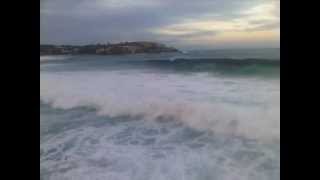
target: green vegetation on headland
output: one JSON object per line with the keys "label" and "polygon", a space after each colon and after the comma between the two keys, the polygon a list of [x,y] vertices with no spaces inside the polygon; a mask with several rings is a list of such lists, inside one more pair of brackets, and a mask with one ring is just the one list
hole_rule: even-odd
{"label": "green vegetation on headland", "polygon": [[61,46],[53,45],[40,45],[40,55],[56,55],[77,54],[92,54],[103,55],[126,54],[149,53],[173,52],[178,52],[178,50],[174,48],[165,46],[165,45],[157,43],[151,42],[142,41],[140,42],[125,42],[114,44],[103,44],[85,45],[81,46],[71,45],[59,45]]}

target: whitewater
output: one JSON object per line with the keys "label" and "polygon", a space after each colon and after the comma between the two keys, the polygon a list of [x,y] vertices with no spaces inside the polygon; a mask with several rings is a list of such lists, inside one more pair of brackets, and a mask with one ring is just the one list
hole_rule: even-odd
{"label": "whitewater", "polygon": [[223,180],[280,179],[280,66],[279,49],[268,50],[199,51],[182,53],[124,55],[126,56],[58,56],[40,57],[40,175],[43,180],[79,179],[138,180],[190,180],[211,180],[216,179]]}

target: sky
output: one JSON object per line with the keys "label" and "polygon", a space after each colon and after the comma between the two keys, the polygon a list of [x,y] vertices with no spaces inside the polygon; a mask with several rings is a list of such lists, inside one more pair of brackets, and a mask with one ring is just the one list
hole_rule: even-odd
{"label": "sky", "polygon": [[125,41],[153,41],[183,49],[205,49],[275,47],[280,47],[280,0],[40,0],[40,44],[68,44],[77,45],[97,43],[113,43]]}

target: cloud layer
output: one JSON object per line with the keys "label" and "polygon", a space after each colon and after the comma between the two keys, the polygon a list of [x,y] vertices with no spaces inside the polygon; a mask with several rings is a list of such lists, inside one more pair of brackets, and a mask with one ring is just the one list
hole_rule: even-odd
{"label": "cloud layer", "polygon": [[41,36],[41,43],[68,44],[79,44],[142,40],[149,40],[161,42],[182,48],[214,48],[253,47],[262,46],[260,47],[278,46],[280,39],[280,1],[276,0],[243,0],[239,1],[229,0],[200,0],[198,1],[190,0],[101,0],[41,0],[40,17]]}

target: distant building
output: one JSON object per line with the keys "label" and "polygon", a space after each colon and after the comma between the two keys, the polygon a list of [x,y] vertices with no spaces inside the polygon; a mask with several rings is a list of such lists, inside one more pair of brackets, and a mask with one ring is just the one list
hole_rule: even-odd
{"label": "distant building", "polygon": [[134,54],[138,51],[137,50],[141,49],[141,48],[137,46],[128,45],[126,46],[121,46],[126,49],[126,51],[132,54]]}
{"label": "distant building", "polygon": [[96,54],[105,54],[106,50],[105,52],[105,48],[99,48],[97,49],[96,50]]}

